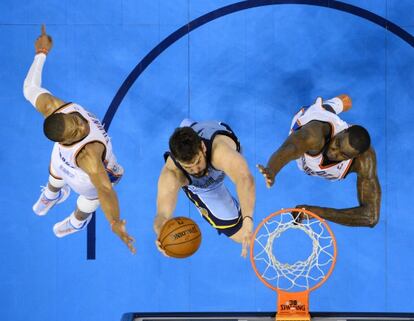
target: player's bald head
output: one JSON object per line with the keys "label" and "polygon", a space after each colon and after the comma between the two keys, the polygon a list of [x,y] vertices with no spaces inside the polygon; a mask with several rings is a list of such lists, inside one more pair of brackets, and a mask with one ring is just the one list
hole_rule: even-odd
{"label": "player's bald head", "polygon": [[49,139],[55,142],[61,142],[64,140],[65,128],[65,115],[61,113],[54,113],[49,116],[44,120],[43,129],[45,136]]}

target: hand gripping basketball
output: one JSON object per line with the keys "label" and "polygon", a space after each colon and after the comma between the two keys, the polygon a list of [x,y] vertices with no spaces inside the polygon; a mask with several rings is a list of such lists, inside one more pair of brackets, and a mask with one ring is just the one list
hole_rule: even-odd
{"label": "hand gripping basketball", "polygon": [[198,250],[201,242],[201,233],[197,224],[189,218],[185,217],[176,217],[165,222],[161,229],[158,239],[156,243],[159,248],[165,255],[176,258],[185,258],[190,256]]}

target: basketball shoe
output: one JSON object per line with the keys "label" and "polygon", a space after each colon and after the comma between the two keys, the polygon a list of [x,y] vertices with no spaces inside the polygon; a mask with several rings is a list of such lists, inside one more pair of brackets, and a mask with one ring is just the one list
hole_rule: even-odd
{"label": "basketball shoe", "polygon": [[66,218],[62,221],[55,224],[53,228],[54,234],[59,238],[69,235],[84,229],[88,224],[92,218],[92,214],[88,216],[85,220],[81,221],[77,220],[74,216],[74,212],[71,215]]}
{"label": "basketball shoe", "polygon": [[46,215],[49,210],[55,205],[63,202],[67,199],[70,194],[70,188],[69,186],[65,184],[59,191],[57,197],[53,199],[51,199],[47,198],[45,194],[45,189],[48,187],[42,187],[41,191],[42,191],[41,195],[37,201],[33,206],[33,210],[37,215],[42,216]]}

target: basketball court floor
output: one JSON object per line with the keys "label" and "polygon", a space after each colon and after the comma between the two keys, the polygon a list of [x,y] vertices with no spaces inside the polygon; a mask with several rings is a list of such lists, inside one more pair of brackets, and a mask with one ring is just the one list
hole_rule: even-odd
{"label": "basketball court floor", "polygon": [[[318,96],[329,98],[345,92],[353,98],[353,108],[341,116],[346,122],[366,126],[377,154],[378,174],[382,190],[381,217],[375,228],[352,228],[329,223],[338,243],[336,265],[329,279],[310,295],[310,307],[315,320],[386,320],[379,315],[409,320],[414,310],[412,291],[414,283],[414,216],[412,212],[414,141],[413,120],[414,56],[414,0],[329,0],[297,1],[253,0],[238,2],[229,0],[31,0],[23,2],[4,0],[0,3],[0,30],[2,42],[0,99],[2,107],[0,164],[2,169],[0,231],[0,320],[73,321],[160,320],[146,313],[160,313],[175,320],[207,320],[207,315],[193,315],[207,312],[215,320],[270,320],[276,311],[276,293],[262,284],[255,274],[249,260],[240,257],[241,246],[212,230],[181,192],[175,215],[192,217],[200,227],[203,237],[199,250],[189,259],[168,259],[157,251],[152,225],[156,210],[157,181],[170,135],[183,118],[190,117],[196,120],[220,120],[230,124],[238,136],[256,183],[255,225],[276,210],[304,204],[341,208],[357,206],[356,177],[351,175],[341,182],[331,182],[303,175],[293,162],[281,171],[273,188],[267,189],[257,169],[285,139],[294,113],[303,106],[311,104]],[[55,44],[47,59],[43,73],[43,86],[60,98],[78,103],[106,121],[117,158],[125,169],[125,175],[116,189],[128,230],[136,239],[137,255],[132,255],[110,230],[101,210],[96,213],[96,240],[88,244],[95,258],[87,260],[88,251],[86,230],[59,240],[53,235],[52,226],[70,214],[76,202],[75,194],[44,217],[37,217],[31,209],[48,177],[48,167],[52,145],[42,134],[42,118],[22,96],[23,82],[34,56],[34,43],[43,22]],[[300,252],[298,243],[286,240],[279,254],[291,260]]]}

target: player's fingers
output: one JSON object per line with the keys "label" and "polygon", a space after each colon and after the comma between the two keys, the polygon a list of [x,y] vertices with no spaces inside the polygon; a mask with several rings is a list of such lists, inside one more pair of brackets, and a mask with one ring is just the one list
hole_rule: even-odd
{"label": "player's fingers", "polygon": [[162,253],[165,254],[163,249],[159,240],[156,240],[156,243],[155,241],[157,249]]}
{"label": "player's fingers", "polygon": [[128,242],[127,245],[130,251],[134,254],[136,253],[136,250],[133,244],[134,243]]}
{"label": "player's fingers", "polygon": [[266,180],[266,184],[269,189],[272,185],[273,185],[274,181],[273,179],[267,177]]}
{"label": "player's fingers", "polygon": [[245,258],[246,258],[247,254],[248,241],[248,237],[246,235],[243,239],[242,244],[242,249],[241,256]]}
{"label": "player's fingers", "polygon": [[128,243],[128,248],[133,255],[134,253],[135,255],[136,251],[135,247],[129,244]]}
{"label": "player's fingers", "polygon": [[264,166],[260,164],[257,164],[256,166],[261,173],[265,172],[264,171]]}
{"label": "player's fingers", "polygon": [[46,31],[45,24],[42,24],[41,29],[41,33],[42,35],[46,35]]}

